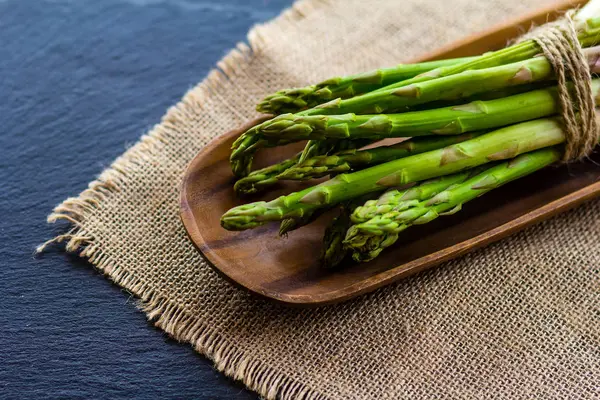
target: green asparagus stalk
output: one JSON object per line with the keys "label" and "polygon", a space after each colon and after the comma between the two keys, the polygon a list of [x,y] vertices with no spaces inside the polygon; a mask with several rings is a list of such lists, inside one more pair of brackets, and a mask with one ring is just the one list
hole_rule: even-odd
{"label": "green asparagus stalk", "polygon": [[[391,89],[381,90],[345,100],[337,100],[298,114],[301,118],[312,123],[294,123],[295,116],[287,114],[260,124],[241,135],[232,146],[231,160],[235,160],[249,152],[253,153],[261,146],[257,143],[265,143],[264,136],[275,136],[285,140],[315,139],[310,134],[317,135],[316,139],[323,139],[323,131],[328,131],[329,137],[341,139],[350,137],[348,125],[367,131],[373,136],[384,133],[391,128],[388,120],[385,116],[368,120],[359,119],[359,124],[352,124],[353,113],[366,114],[379,114],[389,109],[426,103],[442,99],[464,98],[476,94],[510,86],[550,79],[553,75],[552,67],[546,57],[536,57],[525,61],[479,70],[471,70],[448,76]],[[592,72],[600,72],[600,65],[596,65],[600,55],[600,46],[583,50],[589,61]],[[350,112],[350,120],[344,116],[324,118],[320,115],[344,114]],[[330,126],[320,124],[322,129],[313,129],[321,121],[330,121]],[[305,117],[313,114],[313,118]],[[341,119],[342,123],[334,123]]]}
{"label": "green asparagus stalk", "polygon": [[427,200],[454,185],[460,184],[477,172],[477,167],[476,169],[443,176],[422,182],[418,185],[402,190],[393,189],[386,192],[376,200],[371,200],[358,207],[356,207],[351,216],[351,220],[355,224],[363,223],[379,215],[382,215],[392,211],[401,211],[406,210],[417,205],[422,201]]}
{"label": "green asparagus stalk", "polygon": [[302,157],[306,155],[312,158],[316,154],[326,154],[339,151],[352,151],[347,149],[353,149],[356,147],[362,147],[372,143],[372,140],[364,139],[363,140],[349,141],[330,140],[316,141],[310,148],[306,148],[300,153],[291,158],[264,168],[251,172],[245,177],[237,181],[234,186],[235,192],[240,195],[249,195],[258,193],[267,189],[276,184],[280,180],[278,176],[301,161]]}
{"label": "green asparagus stalk", "polygon": [[[404,86],[429,80],[461,73],[465,71],[489,68],[508,64],[532,58],[542,53],[542,50],[536,42],[532,40],[527,40],[493,52],[489,52],[476,57],[472,60],[454,65],[445,66],[429,71],[406,80],[398,82],[376,90],[370,93]],[[596,0],[592,0],[576,14],[574,20],[576,24],[577,37],[582,47],[588,47],[599,43],[600,25],[600,7],[597,7]]]}
{"label": "green asparagus stalk", "polygon": [[458,64],[473,60],[476,57],[459,58],[410,64],[401,64],[393,67],[378,69],[363,73],[340,77],[331,78],[317,84],[298,88],[283,89],[264,98],[256,107],[257,111],[271,114],[294,113],[307,108],[311,108],[336,98],[344,99],[372,91],[416,76],[434,69]]}
{"label": "green asparagus stalk", "polygon": [[460,184],[456,185],[413,207],[400,211],[393,211],[375,217],[366,222],[354,225],[348,230],[344,245],[354,251],[353,258],[357,261],[368,261],[374,258],[385,248],[390,246],[397,240],[398,234],[412,225],[425,224],[435,219],[441,215],[449,215],[458,212],[463,204],[504,184],[527,175],[545,167],[559,160],[562,154],[562,149],[555,147],[551,147],[521,155],[511,160],[492,167]]}
{"label": "green asparagus stalk", "polygon": [[[255,150],[251,149],[240,158],[230,161],[232,170],[236,177],[243,177],[238,181],[244,181],[238,185],[236,181],[237,188],[234,187],[239,194],[243,194],[249,189],[251,193],[255,193],[268,187],[276,183],[278,179],[272,179],[274,172],[281,169],[280,172],[293,165],[288,162],[290,160],[284,160],[282,163],[267,167],[267,172],[263,169],[252,172],[251,171]],[[322,141],[309,142],[302,152],[300,153],[296,162],[300,162],[308,157],[325,154],[336,151],[339,149],[351,148],[353,142],[349,141],[324,140]],[[273,147],[278,146],[281,141],[276,138],[271,140],[265,139],[256,142],[254,146],[261,147]],[[254,177],[250,177],[253,173]]]}
{"label": "green asparagus stalk", "polygon": [[269,202],[255,202],[230,209],[221,217],[221,223],[224,228],[231,230],[243,230],[253,228],[271,221],[278,221],[288,218],[299,218],[320,208],[331,206],[365,194],[389,188],[433,178],[457,172],[493,161],[513,158],[524,153],[564,142],[565,138],[559,118],[548,118],[525,122],[500,129],[461,143],[377,165],[360,171],[348,174],[341,174],[330,180],[309,188],[283,196]]}
{"label": "green asparagus stalk", "polygon": [[[306,159],[319,155],[325,155],[351,149],[364,147],[376,141],[371,139],[347,140],[328,139],[319,141],[309,141],[295,162],[298,163]],[[255,152],[252,149],[240,159],[230,161],[235,176],[243,177],[240,181],[254,173],[250,171]],[[259,170],[254,177],[240,184],[240,190],[244,190],[248,185],[256,187],[260,186],[262,190],[276,183],[278,180],[272,180],[270,176],[264,178],[270,182],[261,182],[261,174],[265,171]],[[286,159],[282,165],[275,164],[266,172],[273,173],[277,170],[282,171],[294,164],[289,164]],[[278,143],[284,145],[292,142],[285,140],[267,140],[263,142],[266,143],[266,147],[272,147],[280,145]],[[262,146],[261,142],[257,142],[255,146]]]}
{"label": "green asparagus stalk", "polygon": [[[431,135],[453,135],[476,130],[496,127],[552,115],[558,111],[559,104],[556,86],[497,99],[484,101],[474,101],[466,104],[429,110],[392,114],[358,115],[352,113],[332,116],[296,116],[292,114],[281,115],[265,123],[258,132],[264,137],[291,140],[312,139],[316,140],[333,139],[376,139]],[[600,90],[600,80],[596,79],[592,81],[593,94],[597,95]]]}
{"label": "green asparagus stalk", "polygon": [[344,100],[336,99],[318,106],[303,115],[332,115],[348,113],[371,114],[379,114],[390,110],[401,109],[438,100],[449,100],[471,96],[478,93],[486,92],[506,87],[530,83],[549,79],[553,77],[553,71],[551,65],[545,57],[535,57],[535,58],[504,65],[482,69],[465,71],[457,74],[391,88],[387,87],[378,91],[367,93],[361,96]]}
{"label": "green asparagus stalk", "polygon": [[426,137],[409,140],[393,145],[361,150],[353,149],[327,156],[319,156],[313,157],[290,167],[276,177],[280,180],[308,180],[323,177],[328,175],[354,171],[393,160],[441,148],[479,136],[482,133],[468,133],[463,135],[439,137]]}

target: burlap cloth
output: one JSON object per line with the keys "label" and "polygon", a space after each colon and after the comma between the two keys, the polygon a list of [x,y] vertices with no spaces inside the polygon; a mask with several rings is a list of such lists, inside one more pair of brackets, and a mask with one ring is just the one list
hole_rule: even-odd
{"label": "burlap cloth", "polygon": [[289,309],[259,300],[231,286],[210,269],[188,239],[178,216],[179,185],[187,163],[214,136],[233,128],[254,115],[253,105],[261,96],[278,88],[309,83],[332,75],[356,72],[405,60],[548,2],[544,0],[328,1],[305,0],[270,23],[254,28],[247,37],[251,47],[240,43],[201,84],[190,91],[148,135],[116,161],[86,191],[60,205],[49,219],[68,218],[74,226],[63,238],[69,251],[77,251],[111,279],[141,298],[148,317],[177,340],[191,343],[197,351],[213,360],[217,368],[268,398],[344,399],[455,398],[590,398],[600,396],[600,276],[600,201],[594,201],[494,245],[345,304],[313,310]]}

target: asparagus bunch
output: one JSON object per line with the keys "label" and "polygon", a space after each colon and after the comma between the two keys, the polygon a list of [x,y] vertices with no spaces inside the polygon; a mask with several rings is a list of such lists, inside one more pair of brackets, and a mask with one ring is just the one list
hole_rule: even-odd
{"label": "asparagus bunch", "polygon": [[[559,109],[556,86],[502,98],[486,101],[476,101],[462,105],[424,111],[399,114],[363,115],[348,114],[341,116],[295,117],[294,125],[308,125],[314,134],[335,141],[336,131],[344,130],[353,141],[341,141],[347,146],[359,139],[363,140],[358,145],[369,144],[369,139],[374,140],[388,138],[431,134],[440,135],[449,135],[510,124],[554,114]],[[453,139],[448,137],[416,139],[392,146],[381,147],[360,151],[355,149],[334,153],[329,156],[320,154],[330,152],[338,149],[333,147],[328,151],[324,149],[323,141],[317,141],[300,155],[269,167],[252,172],[248,176],[237,181],[235,185],[236,192],[242,194],[253,194],[268,188],[275,184],[280,180],[304,180],[318,178],[332,174],[357,170],[366,166],[374,165],[411,154],[415,154],[459,142],[470,135],[459,135]],[[600,95],[600,79],[594,79],[591,84],[595,96]],[[268,136],[269,128],[268,123],[265,128]],[[318,154],[312,158],[309,154]]]}
{"label": "asparagus bunch", "polygon": [[[296,228],[311,222],[325,212],[337,207],[339,214],[325,232],[322,257],[324,266],[335,266],[350,253],[355,261],[368,261],[397,241],[399,234],[410,226],[429,222],[439,216],[458,212],[463,204],[500,186],[552,164],[561,158],[565,136],[560,118],[556,116],[562,109],[553,68],[535,41],[527,40],[500,50],[474,57],[384,68],[361,74],[335,78],[303,88],[285,89],[267,97],[257,106],[258,111],[280,114],[244,132],[234,143],[230,159],[234,175],[239,178],[234,189],[241,194],[252,194],[267,189],[281,180],[305,180],[331,176],[328,181],[267,201],[252,202],[229,210],[221,217],[221,225],[228,230],[246,230],[274,221],[281,221],[280,233],[284,235]],[[600,47],[592,47],[600,42],[600,0],[593,0],[575,15],[575,28],[591,73],[600,73]],[[308,140],[303,152],[277,164],[252,172],[251,165],[257,150]],[[377,141],[390,138],[411,138],[395,145],[377,146]],[[600,79],[591,81],[592,96],[596,102],[600,99]]]}
{"label": "asparagus bunch", "polygon": [[[231,157],[234,174],[238,176],[244,175],[251,166],[252,156],[258,149],[305,139],[322,139],[326,137],[338,139],[347,139],[351,137],[350,130],[354,129],[355,135],[371,137],[389,137],[389,135],[415,135],[411,130],[402,132],[401,128],[391,132],[394,126],[394,120],[370,115],[398,109],[405,110],[410,107],[439,100],[449,100],[459,98],[466,98],[475,94],[546,80],[553,78],[553,70],[548,60],[544,57],[535,57],[526,60],[489,68],[469,70],[435,79],[419,79],[409,84],[404,81],[402,86],[390,85],[379,90],[345,100],[337,99],[297,114],[285,114],[264,122],[245,132],[233,143]],[[584,50],[592,73],[599,72],[600,66],[597,62],[600,56],[600,47],[593,47]],[[435,125],[431,127],[418,127],[417,133],[452,134],[452,125],[447,128],[450,132],[443,132],[445,125]],[[446,120],[459,117],[450,108],[440,110],[442,122],[450,123]],[[493,106],[506,107],[511,105],[491,101]],[[600,26],[593,31],[600,38]],[[368,114],[357,118],[356,114]],[[337,115],[327,119],[326,115]],[[441,133],[431,132],[442,129]],[[477,104],[473,105],[477,114]],[[490,118],[491,123],[495,120]]]}
{"label": "asparagus bunch", "polygon": [[450,174],[498,160],[510,159],[527,152],[562,143],[565,139],[560,120],[556,118],[546,118],[521,123],[490,132],[458,144],[392,161],[349,174],[341,174],[330,180],[315,186],[283,196],[269,202],[261,201],[247,204],[230,209],[221,218],[221,225],[228,230],[243,230],[253,228],[271,221],[280,221],[287,218],[300,218],[320,208],[328,207],[368,193]]}

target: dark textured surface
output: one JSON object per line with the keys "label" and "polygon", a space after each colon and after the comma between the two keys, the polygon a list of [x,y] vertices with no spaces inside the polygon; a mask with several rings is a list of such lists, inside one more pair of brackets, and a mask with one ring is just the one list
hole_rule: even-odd
{"label": "dark textured surface", "polygon": [[163,113],[210,70],[229,48],[242,39],[252,24],[275,17],[290,0],[218,0],[206,1],[178,0],[0,0],[0,204],[0,355],[0,398],[155,398],[250,399],[256,396],[216,372],[210,363],[185,345],[177,344],[147,322],[145,316],[135,308],[133,299],[78,258],[55,250],[35,258],[34,247],[62,230],[45,224],[45,217],[55,204],[80,192],[97,174],[162,117]]}

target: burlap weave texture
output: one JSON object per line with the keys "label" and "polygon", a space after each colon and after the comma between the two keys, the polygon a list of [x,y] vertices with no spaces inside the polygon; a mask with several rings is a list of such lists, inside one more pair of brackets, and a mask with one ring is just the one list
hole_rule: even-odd
{"label": "burlap weave texture", "polygon": [[461,398],[559,398],[588,399],[600,396],[600,202],[595,201],[482,250],[344,304],[313,310],[288,309],[254,298],[228,284],[212,271],[189,241],[178,216],[179,185],[185,168],[197,152],[211,139],[254,116],[253,105],[262,96],[278,88],[306,84],[332,76],[398,63],[550,1],[546,0],[374,0],[302,1],[277,19],[249,32],[249,46],[241,44],[221,61],[215,70],[166,114],[161,123],[122,156],[84,192],[58,206],[49,219],[69,219],[75,227],[63,237],[69,251],[78,251],[118,284],[140,297],[150,319],[178,340],[191,343],[197,351],[214,360],[216,367],[268,398],[344,399]]}

